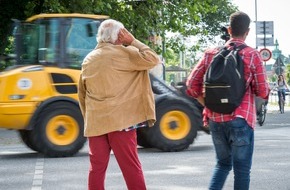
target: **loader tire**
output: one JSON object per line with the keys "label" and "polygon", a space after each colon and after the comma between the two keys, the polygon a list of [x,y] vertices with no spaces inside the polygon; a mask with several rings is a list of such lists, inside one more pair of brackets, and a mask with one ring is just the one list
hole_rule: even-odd
{"label": "loader tire", "polygon": [[197,131],[201,124],[202,120],[200,112],[194,105],[189,105],[188,102],[185,102],[177,97],[171,97],[173,98],[168,98],[162,101],[156,105],[156,118],[157,120],[154,126],[148,129],[147,138],[149,143],[154,147],[167,152],[177,151],[181,151],[189,147],[190,144],[192,144],[197,135]]}
{"label": "loader tire", "polygon": [[31,137],[31,131],[29,130],[19,130],[18,133],[19,131],[19,135],[22,140],[27,147],[37,152],[40,151],[37,148],[36,144],[33,143]]}
{"label": "loader tire", "polygon": [[148,136],[148,131],[150,130],[149,127],[141,127],[143,128],[138,128],[137,131],[137,141],[138,145],[143,147],[146,148],[150,148],[153,146],[149,143],[148,138],[151,138],[149,137]]}
{"label": "loader tire", "polygon": [[51,157],[63,157],[72,156],[78,152],[84,145],[86,139],[83,135],[83,119],[79,108],[74,104],[67,102],[57,102],[47,106],[46,108],[42,110],[37,119],[36,125],[31,133],[33,142],[37,144],[36,148],[46,156]]}

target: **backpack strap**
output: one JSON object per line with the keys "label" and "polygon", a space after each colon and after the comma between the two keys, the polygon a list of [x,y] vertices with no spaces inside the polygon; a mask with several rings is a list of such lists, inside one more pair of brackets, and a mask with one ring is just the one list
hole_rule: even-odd
{"label": "backpack strap", "polygon": [[248,45],[242,44],[241,45],[237,47],[237,51],[239,51],[249,46],[246,46]]}

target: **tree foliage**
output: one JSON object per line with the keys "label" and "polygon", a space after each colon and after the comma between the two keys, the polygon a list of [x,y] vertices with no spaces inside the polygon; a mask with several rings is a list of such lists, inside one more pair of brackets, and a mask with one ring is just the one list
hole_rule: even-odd
{"label": "tree foliage", "polygon": [[285,74],[286,77],[286,81],[289,86],[290,84],[290,64],[287,64],[286,67],[286,73],[285,71],[286,75]]}
{"label": "tree foliage", "polygon": [[[2,21],[0,29],[0,38],[2,42],[6,39],[5,37],[8,32],[7,25],[12,17],[22,20],[35,14],[44,13],[80,13],[103,14],[108,15],[112,18],[121,21],[135,36],[158,50],[170,48],[176,52],[185,50],[185,47],[182,39],[191,36],[196,36],[196,40],[193,46],[188,48],[189,51],[195,51],[202,47],[206,42],[213,41],[214,37],[221,34],[220,28],[228,22],[228,18],[231,13],[238,9],[232,5],[231,0],[80,0],[12,0],[1,0],[0,17]],[[161,36],[163,40],[163,49],[148,38],[153,35]],[[169,33],[177,34],[169,37],[165,35]],[[7,44],[1,44],[1,50]],[[175,35],[182,36],[181,38]]]}

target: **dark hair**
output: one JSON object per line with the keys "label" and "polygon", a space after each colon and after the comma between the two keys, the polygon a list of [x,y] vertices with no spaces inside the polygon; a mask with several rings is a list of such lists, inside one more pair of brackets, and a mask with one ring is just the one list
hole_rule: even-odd
{"label": "dark hair", "polygon": [[280,79],[281,76],[283,81],[284,80],[285,80],[283,75],[281,74],[279,74],[278,77],[278,82]]}
{"label": "dark hair", "polygon": [[247,32],[251,21],[249,16],[245,13],[240,11],[233,13],[230,16],[230,26],[232,31],[232,35],[235,36],[241,36],[245,34]]}
{"label": "dark hair", "polygon": [[[277,83],[280,81],[283,81],[284,86],[286,82],[285,81],[284,75],[280,74],[279,73]],[[280,77],[281,75],[282,79],[280,80]]]}

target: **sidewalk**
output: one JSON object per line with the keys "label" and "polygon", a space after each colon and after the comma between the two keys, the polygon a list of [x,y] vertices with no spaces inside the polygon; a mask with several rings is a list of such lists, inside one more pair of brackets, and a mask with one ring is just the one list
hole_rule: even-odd
{"label": "sidewalk", "polygon": [[[267,105],[267,110],[268,108],[267,113],[272,113],[279,112],[279,106],[278,105],[274,105],[270,103],[270,104]],[[290,106],[285,106],[284,111],[285,109],[285,113],[287,111],[290,111]]]}

